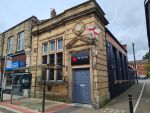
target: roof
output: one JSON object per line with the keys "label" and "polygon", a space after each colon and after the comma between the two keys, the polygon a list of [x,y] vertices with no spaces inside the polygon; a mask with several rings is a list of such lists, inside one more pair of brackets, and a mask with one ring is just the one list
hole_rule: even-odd
{"label": "roof", "polygon": [[[68,9],[64,10],[65,11],[61,13],[56,15],[57,16],[47,19],[44,21],[39,22],[38,25],[43,24],[50,20],[58,17],[66,13],[66,12],[81,6],[87,4],[91,2],[94,2],[99,11],[103,14],[101,15],[105,15],[105,13],[104,12],[96,1],[97,0],[89,0],[85,2],[78,5],[72,7]],[[105,21],[107,25],[109,23],[105,17]]]}
{"label": "roof", "polygon": [[118,46],[119,44],[121,48],[126,52],[128,51],[124,48],[124,47],[115,37],[108,29],[108,28],[105,27],[106,32],[118,43]]}
{"label": "roof", "polygon": [[[149,60],[147,59],[145,60],[136,60],[136,64],[144,64],[149,63]],[[129,64],[134,64],[134,61],[129,61]]]}
{"label": "roof", "polygon": [[12,27],[1,33],[0,34],[0,35],[5,33],[16,27],[29,20],[33,18],[38,20],[36,16],[32,16],[19,23]]}

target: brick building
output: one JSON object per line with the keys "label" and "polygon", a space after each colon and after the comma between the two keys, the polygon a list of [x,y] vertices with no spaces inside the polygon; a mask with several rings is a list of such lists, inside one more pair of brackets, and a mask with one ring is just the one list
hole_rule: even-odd
{"label": "brick building", "polygon": [[[147,71],[144,65],[147,64],[149,64],[149,60],[137,60],[136,63],[137,74],[138,76],[143,75],[147,75]],[[135,69],[134,66],[134,61],[130,61],[129,64],[133,69]]]}

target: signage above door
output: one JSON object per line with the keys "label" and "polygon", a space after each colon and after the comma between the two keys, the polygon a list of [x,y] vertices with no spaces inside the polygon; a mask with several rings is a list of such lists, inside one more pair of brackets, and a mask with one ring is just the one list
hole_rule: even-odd
{"label": "signage above door", "polygon": [[87,50],[84,51],[72,52],[71,57],[71,65],[85,65],[89,64],[90,60],[89,62],[89,51]]}

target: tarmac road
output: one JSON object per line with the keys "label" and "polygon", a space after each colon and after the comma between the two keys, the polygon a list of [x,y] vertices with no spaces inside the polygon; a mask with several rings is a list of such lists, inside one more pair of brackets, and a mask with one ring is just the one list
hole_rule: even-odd
{"label": "tarmac road", "polygon": [[150,113],[150,79],[148,80],[142,80],[138,82],[145,82],[145,86],[141,99],[137,108],[136,113]]}
{"label": "tarmac road", "polygon": [[0,113],[16,113],[18,112],[11,111],[7,109],[0,107]]}

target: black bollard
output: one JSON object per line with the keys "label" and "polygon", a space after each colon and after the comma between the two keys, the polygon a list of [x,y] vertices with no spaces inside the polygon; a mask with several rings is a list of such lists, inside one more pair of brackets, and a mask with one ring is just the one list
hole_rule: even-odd
{"label": "black bollard", "polygon": [[129,105],[130,113],[135,113],[133,111],[133,107],[132,98],[132,94],[130,92],[128,95],[129,101]]}

